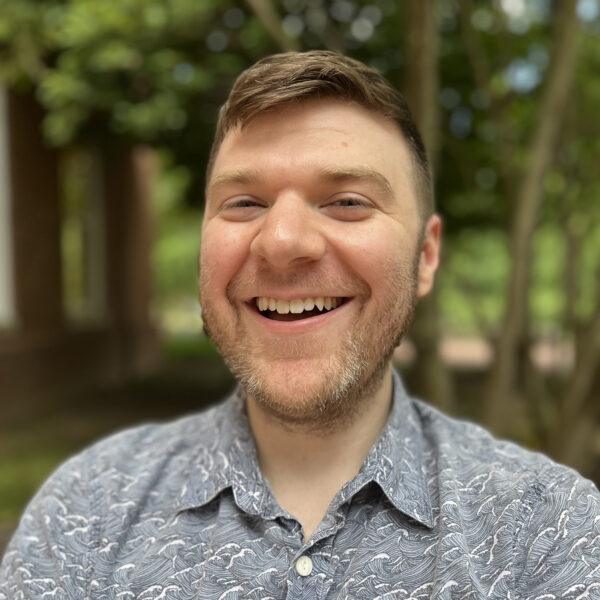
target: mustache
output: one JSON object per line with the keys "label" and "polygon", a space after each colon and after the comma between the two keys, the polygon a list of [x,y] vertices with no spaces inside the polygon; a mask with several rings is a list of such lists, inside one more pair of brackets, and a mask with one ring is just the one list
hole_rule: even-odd
{"label": "mustache", "polygon": [[369,294],[369,288],[366,282],[353,276],[345,276],[334,270],[329,271],[313,265],[307,265],[293,268],[295,269],[287,273],[275,272],[266,265],[260,265],[253,273],[239,274],[232,279],[227,287],[226,294],[229,299],[255,295],[257,291],[266,289],[289,288],[308,288],[318,290],[337,290],[344,295],[352,296]]}

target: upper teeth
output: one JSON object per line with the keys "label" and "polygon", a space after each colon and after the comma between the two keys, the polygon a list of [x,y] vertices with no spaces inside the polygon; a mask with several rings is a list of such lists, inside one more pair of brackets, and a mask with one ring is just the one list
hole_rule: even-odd
{"label": "upper teeth", "polygon": [[264,311],[268,310],[275,311],[280,314],[286,314],[290,313],[297,314],[307,311],[313,310],[316,306],[320,311],[324,309],[329,310],[338,307],[342,302],[342,298],[330,297],[321,297],[298,299],[294,299],[290,301],[276,299],[265,297],[256,297],[256,305],[260,311]]}

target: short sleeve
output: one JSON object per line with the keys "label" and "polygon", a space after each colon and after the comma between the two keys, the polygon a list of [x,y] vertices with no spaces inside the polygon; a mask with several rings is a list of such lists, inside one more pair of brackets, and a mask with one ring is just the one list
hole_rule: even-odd
{"label": "short sleeve", "polygon": [[572,471],[566,470],[540,489],[537,501],[531,510],[517,541],[516,552],[522,571],[516,586],[517,598],[525,600],[550,600],[554,599],[569,600],[600,600],[600,494],[593,483],[580,477]]}
{"label": "short sleeve", "polygon": [[92,509],[92,499],[87,485],[83,457],[76,457],[63,464],[42,487],[27,508],[14,535],[7,548],[0,567],[0,600],[7,600],[52,598],[56,600],[87,597],[88,593],[91,567],[90,555],[93,536],[92,531],[98,518]]}

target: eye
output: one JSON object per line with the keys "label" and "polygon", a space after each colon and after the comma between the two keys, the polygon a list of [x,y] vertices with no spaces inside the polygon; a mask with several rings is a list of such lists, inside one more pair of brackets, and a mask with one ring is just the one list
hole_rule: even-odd
{"label": "eye", "polygon": [[361,196],[347,195],[335,197],[325,204],[324,209],[328,215],[335,219],[347,221],[356,221],[365,219],[369,217],[374,209],[374,205],[366,198]]}
{"label": "eye", "polygon": [[224,202],[223,209],[248,208],[254,207],[260,205],[257,201],[251,198],[235,198]]}
{"label": "eye", "polygon": [[363,203],[357,199],[353,198],[343,198],[332,203],[333,206],[345,207],[349,207],[364,206],[364,203]]}
{"label": "eye", "polygon": [[249,196],[238,196],[226,200],[221,206],[219,212],[225,219],[235,221],[241,221],[250,220],[260,213],[265,206],[265,204],[259,200]]}
{"label": "eye", "polygon": [[238,209],[247,208],[251,208],[259,205],[257,203],[251,200],[240,200],[236,202],[229,206],[229,208],[240,208]]}

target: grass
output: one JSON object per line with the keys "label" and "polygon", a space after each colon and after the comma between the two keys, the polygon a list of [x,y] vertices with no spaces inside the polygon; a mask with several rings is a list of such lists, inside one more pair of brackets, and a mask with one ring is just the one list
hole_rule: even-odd
{"label": "grass", "polygon": [[22,509],[35,491],[56,465],[63,461],[69,453],[56,449],[47,449],[42,450],[34,448],[29,452],[16,456],[11,456],[10,460],[0,460],[0,528],[7,529],[12,528],[16,523]]}
{"label": "grass", "polygon": [[233,380],[211,343],[202,336],[194,338],[170,339],[164,346],[165,366],[156,374],[121,386],[86,390],[55,400],[40,398],[36,410],[6,423],[0,423],[0,534],[14,528],[25,505],[49,474],[67,458],[101,437],[120,429],[143,422],[168,420],[182,414],[197,411],[226,396],[233,386]]}

